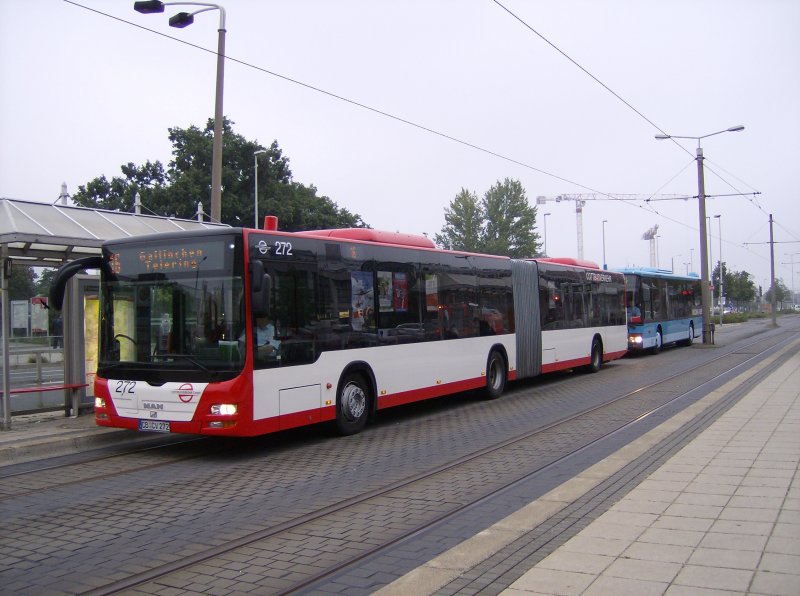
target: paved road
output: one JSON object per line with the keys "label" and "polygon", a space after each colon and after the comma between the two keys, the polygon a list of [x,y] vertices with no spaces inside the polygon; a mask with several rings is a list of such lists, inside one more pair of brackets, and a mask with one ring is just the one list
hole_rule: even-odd
{"label": "paved road", "polygon": [[[362,434],[346,438],[334,438],[319,426],[252,440],[226,441],[212,440],[97,461],[31,475],[0,479],[0,519],[4,519],[0,542],[0,572],[4,589],[16,593],[79,593],[164,562],[173,562],[263,528],[296,518],[321,507],[335,504],[458,458],[597,403],[715,359],[725,352],[729,364],[745,361],[761,348],[753,340],[774,341],[787,330],[772,331],[764,323],[730,326],[718,334],[720,348],[669,348],[659,355],[625,359],[609,365],[597,375],[559,374],[513,384],[502,399],[488,402],[468,393],[388,412]],[[374,510],[344,524],[338,537],[327,533],[311,534],[277,546],[280,555],[255,563],[258,553],[250,553],[244,562],[239,554],[204,572],[170,579],[178,593],[211,590],[219,593],[256,586],[269,593],[262,581],[291,575],[293,565],[314,566],[325,553],[347,548],[347,541],[365,539],[365,522],[391,524],[399,517]],[[455,525],[406,543],[390,557],[369,564],[372,582],[376,564],[384,569],[385,583],[502,517],[576,472],[573,468],[554,469],[550,478],[539,486],[527,486],[488,504]],[[550,436],[532,453],[527,451],[497,467],[511,472],[535,459],[546,462],[590,439],[609,423],[607,413]],[[405,515],[410,517],[465,498],[466,491],[492,480],[496,474],[483,472],[459,485],[433,486],[412,496]],[[363,584],[357,569],[329,589],[366,594],[376,586]],[[725,364],[708,366],[709,391]],[[688,373],[667,392],[678,393],[693,382]],[[514,580],[500,575],[494,580],[499,589]],[[591,454],[595,459],[606,456],[606,451]]]}

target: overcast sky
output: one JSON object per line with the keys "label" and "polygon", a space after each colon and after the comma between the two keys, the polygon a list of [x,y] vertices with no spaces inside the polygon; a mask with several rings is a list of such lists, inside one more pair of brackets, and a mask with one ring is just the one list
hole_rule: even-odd
{"label": "overcast sky", "polygon": [[[723,258],[732,269],[750,271],[759,285],[769,284],[769,213],[775,217],[776,275],[792,286],[791,260],[795,260],[795,288],[800,288],[800,3],[795,0],[552,1],[490,0],[292,0],[226,0],[228,57],[225,75],[224,111],[237,133],[266,145],[276,139],[290,161],[295,180],[311,185],[376,228],[433,235],[443,228],[445,208],[462,187],[482,194],[493,184],[508,177],[520,180],[532,205],[538,196],[599,192],[617,195],[698,194],[694,141],[656,141],[655,134],[699,136],[742,124],[746,130],[704,138],[707,194],[760,193],[707,199],[712,224],[711,253],[718,260],[720,220]],[[65,181],[70,192],[94,177],[119,175],[121,163],[171,159],[167,127],[201,125],[214,113],[215,56],[178,40],[216,50],[218,12],[202,13],[184,30],[169,28],[168,16],[189,8],[168,7],[163,15],[141,15],[133,11],[133,0],[22,1],[0,0],[0,131],[0,197],[53,202]],[[603,263],[603,219],[608,266],[650,265],[650,245],[641,235],[657,224],[659,266],[700,272],[698,200],[613,201],[600,194],[586,201],[583,213],[584,258]],[[552,256],[578,256],[575,201],[549,202],[539,206],[538,233],[547,212],[547,250]],[[478,147],[469,146],[269,74],[265,69]]]}

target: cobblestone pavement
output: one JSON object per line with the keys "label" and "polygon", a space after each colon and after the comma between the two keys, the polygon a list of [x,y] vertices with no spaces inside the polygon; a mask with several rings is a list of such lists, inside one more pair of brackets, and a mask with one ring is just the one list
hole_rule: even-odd
{"label": "cobblestone pavement", "polygon": [[[657,357],[658,367],[652,367],[653,358],[634,358],[615,363],[597,375],[557,375],[515,384],[501,400],[486,402],[467,394],[389,412],[360,436],[334,439],[319,427],[229,444],[204,440],[198,443],[198,457],[180,459],[175,445],[149,451],[141,467],[131,464],[129,455],[102,463],[87,460],[80,468],[87,479],[48,487],[40,476],[24,497],[14,497],[20,482],[0,476],[0,489],[14,485],[7,493],[0,492],[0,514],[5,524],[0,542],[0,574],[5,588],[18,593],[80,593],[163,562],[172,562],[264,528],[401,479],[523,430],[550,423],[565,415],[676,371],[687,370],[691,363],[709,361],[723,351],[695,348],[667,350]],[[392,582],[513,512],[522,509],[636,436],[620,436],[617,444],[595,449],[533,486],[523,487],[464,517],[460,531],[447,527],[402,545],[388,559],[369,561],[351,573],[310,591],[366,593]],[[264,594],[262,568],[254,562],[263,553],[243,550],[209,574],[174,574],[160,588],[165,593],[229,593],[241,588]],[[500,566],[485,562],[483,571],[473,565],[462,572],[442,593],[477,593],[479,583],[488,581],[495,594],[523,574],[512,565],[508,572],[497,572]],[[600,417],[542,441],[537,455],[543,462],[604,426]],[[563,536],[565,525],[577,531],[590,511],[598,508],[574,498],[569,514],[539,532]],[[304,556],[326,551],[336,538],[321,531],[316,541],[306,541],[301,550],[286,545],[286,564],[302,565]],[[430,508],[460,497],[458,491],[434,487],[418,497],[413,509]],[[752,330],[730,328],[731,346],[754,336]],[[35,430],[19,430],[16,440],[32,440],[47,423]],[[748,351],[731,349],[730,362],[746,361]],[[692,382],[677,378],[670,392],[679,393]],[[345,530],[351,540],[360,526],[351,520]],[[0,436],[0,454],[14,442]],[[75,447],[73,458],[86,457],[86,451]],[[605,497],[606,509],[615,498],[613,489]],[[10,466],[4,470],[23,470],[32,463]],[[318,568],[321,563],[310,558],[307,565]],[[493,478],[477,476],[474,485]],[[520,564],[529,564],[519,548]],[[531,460],[530,450],[520,459]],[[128,431],[110,431],[128,437]]]}

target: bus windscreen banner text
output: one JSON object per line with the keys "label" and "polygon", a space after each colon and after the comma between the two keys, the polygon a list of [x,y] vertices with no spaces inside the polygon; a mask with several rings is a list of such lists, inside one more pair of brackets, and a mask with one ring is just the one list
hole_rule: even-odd
{"label": "bus windscreen banner text", "polygon": [[195,239],[175,240],[156,246],[151,245],[143,246],[130,245],[109,247],[110,266],[113,273],[125,276],[153,273],[172,273],[204,271],[218,271],[226,269],[226,255],[231,253],[224,247],[230,243],[229,239]]}

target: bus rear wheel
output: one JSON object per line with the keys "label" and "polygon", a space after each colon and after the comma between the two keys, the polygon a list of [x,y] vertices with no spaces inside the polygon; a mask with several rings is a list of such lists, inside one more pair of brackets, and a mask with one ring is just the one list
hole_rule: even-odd
{"label": "bus rear wheel", "polygon": [[350,435],[358,433],[365,427],[369,413],[369,397],[370,393],[365,378],[361,374],[351,373],[343,378],[337,398],[336,409],[336,423],[337,429],[341,435]]}
{"label": "bus rear wheel", "polygon": [[493,350],[488,357],[486,375],[486,392],[489,399],[496,399],[500,397],[504,391],[507,380],[507,371],[504,357],[497,350]]}
{"label": "bus rear wheel", "polygon": [[592,343],[590,358],[590,363],[585,367],[586,372],[595,373],[601,369],[603,361],[603,351],[599,339],[594,339]]}
{"label": "bus rear wheel", "polygon": [[690,323],[687,339],[682,342],[682,345],[686,346],[690,346],[693,344],[694,336],[694,328],[692,323]]}

